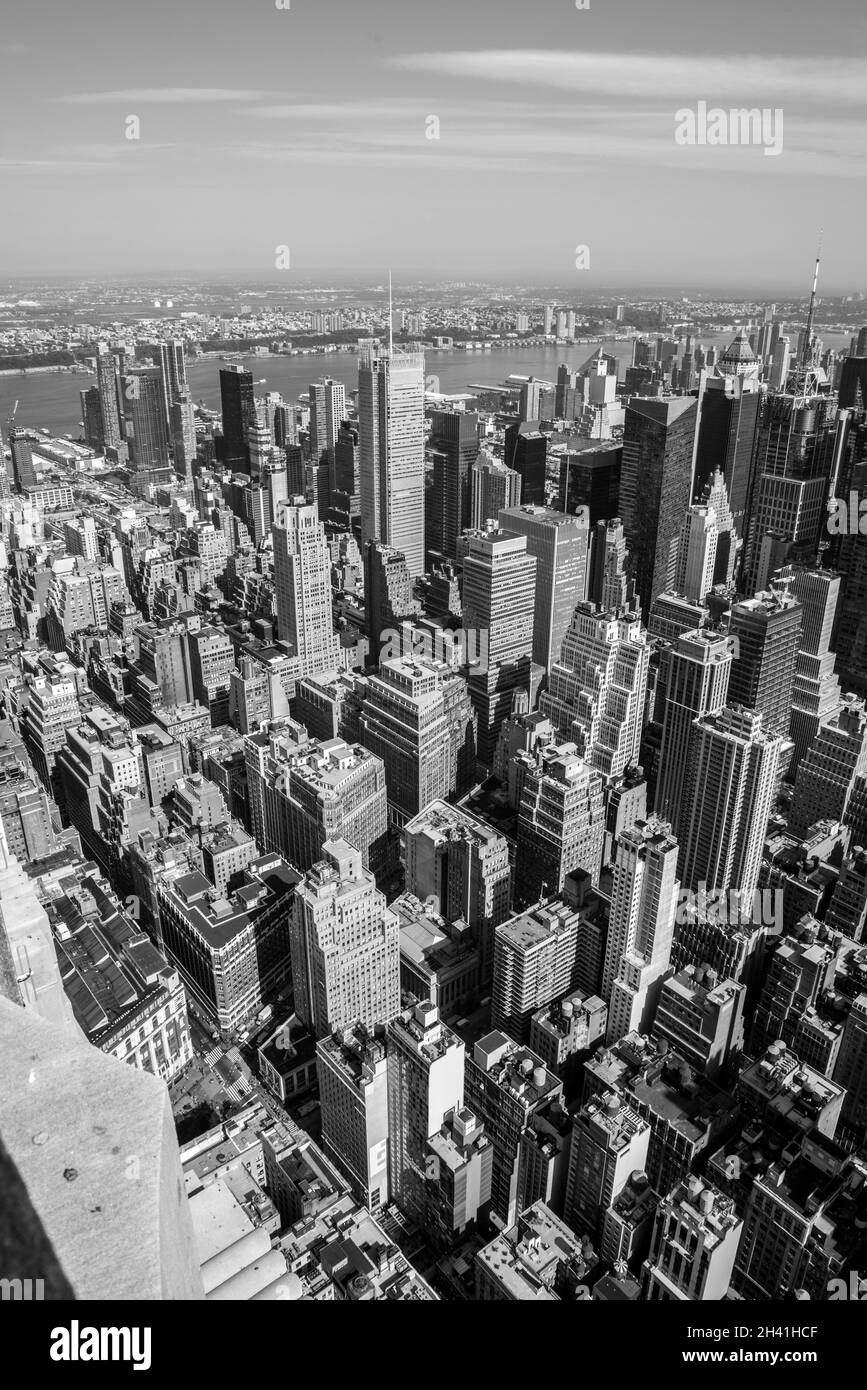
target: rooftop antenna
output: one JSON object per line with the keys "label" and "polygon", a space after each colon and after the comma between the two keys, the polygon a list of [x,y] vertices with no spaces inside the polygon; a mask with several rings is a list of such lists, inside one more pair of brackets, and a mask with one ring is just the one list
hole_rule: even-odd
{"label": "rooftop antenna", "polygon": [[389,269],[389,356],[393,357],[393,311],[392,288],[392,273]]}
{"label": "rooftop antenna", "polygon": [[810,364],[812,333],[815,309],[817,286],[822,245],[822,232],[820,228],[809,308],[801,360],[802,368],[806,371]]}

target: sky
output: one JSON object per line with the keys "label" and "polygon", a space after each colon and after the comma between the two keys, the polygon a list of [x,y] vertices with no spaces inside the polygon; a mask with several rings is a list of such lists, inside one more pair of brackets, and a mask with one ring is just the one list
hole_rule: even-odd
{"label": "sky", "polygon": [[[294,276],[373,274],[390,265],[398,276],[507,279],[549,284],[661,286],[686,292],[807,293],[820,234],[825,295],[866,291],[867,129],[867,6],[856,0],[580,0],[428,0],[19,0],[6,6],[0,41],[0,275],[141,276],[191,272]],[[710,108],[768,110],[768,139],[746,146],[677,143],[678,112],[697,112],[700,101]],[[772,130],[783,136],[780,154],[765,154]]]}

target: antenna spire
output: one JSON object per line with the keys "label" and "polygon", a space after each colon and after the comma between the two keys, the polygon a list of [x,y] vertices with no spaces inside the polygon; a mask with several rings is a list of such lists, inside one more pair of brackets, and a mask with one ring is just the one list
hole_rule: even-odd
{"label": "antenna spire", "polygon": [[801,359],[801,365],[805,370],[810,366],[812,333],[815,309],[818,278],[822,245],[822,231],[820,230],[808,313]]}
{"label": "antenna spire", "polygon": [[389,355],[393,357],[393,311],[392,288],[392,272],[389,268]]}

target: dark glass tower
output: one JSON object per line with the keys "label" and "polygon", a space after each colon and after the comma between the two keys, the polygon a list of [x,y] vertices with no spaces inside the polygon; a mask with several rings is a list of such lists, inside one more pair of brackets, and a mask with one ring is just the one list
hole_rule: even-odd
{"label": "dark glass tower", "polygon": [[505,465],[518,473],[522,481],[521,504],[545,505],[545,491],[547,448],[547,437],[541,432],[538,421],[514,423],[505,430]]}
{"label": "dark glass tower", "polygon": [[430,445],[433,456],[432,512],[429,548],[452,560],[457,559],[457,542],[463,530],[470,526],[470,470],[479,453],[479,439],[478,416],[472,413],[437,411],[432,418]]}
{"label": "dark glass tower", "polygon": [[634,398],[628,402],[625,418],[620,489],[620,512],[642,612],[649,613],[653,601],[666,587],[671,546],[679,537],[683,519],[691,501],[693,458],[697,420],[697,402],[694,397]]}
{"label": "dark glass tower", "polygon": [[252,373],[245,369],[223,367],[220,371],[220,382],[223,436],[223,458],[227,466],[237,471],[249,472],[249,457],[248,434],[250,428],[256,421],[256,416]]}

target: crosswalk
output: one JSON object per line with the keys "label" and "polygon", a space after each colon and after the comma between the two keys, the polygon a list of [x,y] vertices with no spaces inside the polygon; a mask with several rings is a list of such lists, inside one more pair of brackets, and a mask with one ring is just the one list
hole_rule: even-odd
{"label": "crosswalk", "polygon": [[243,1077],[225,1087],[226,1092],[234,1102],[241,1103],[251,1092],[251,1088]]}
{"label": "crosswalk", "polygon": [[213,1067],[216,1063],[223,1055],[223,1050],[219,1047],[214,1047],[206,1054],[204,1060],[209,1067]]}

